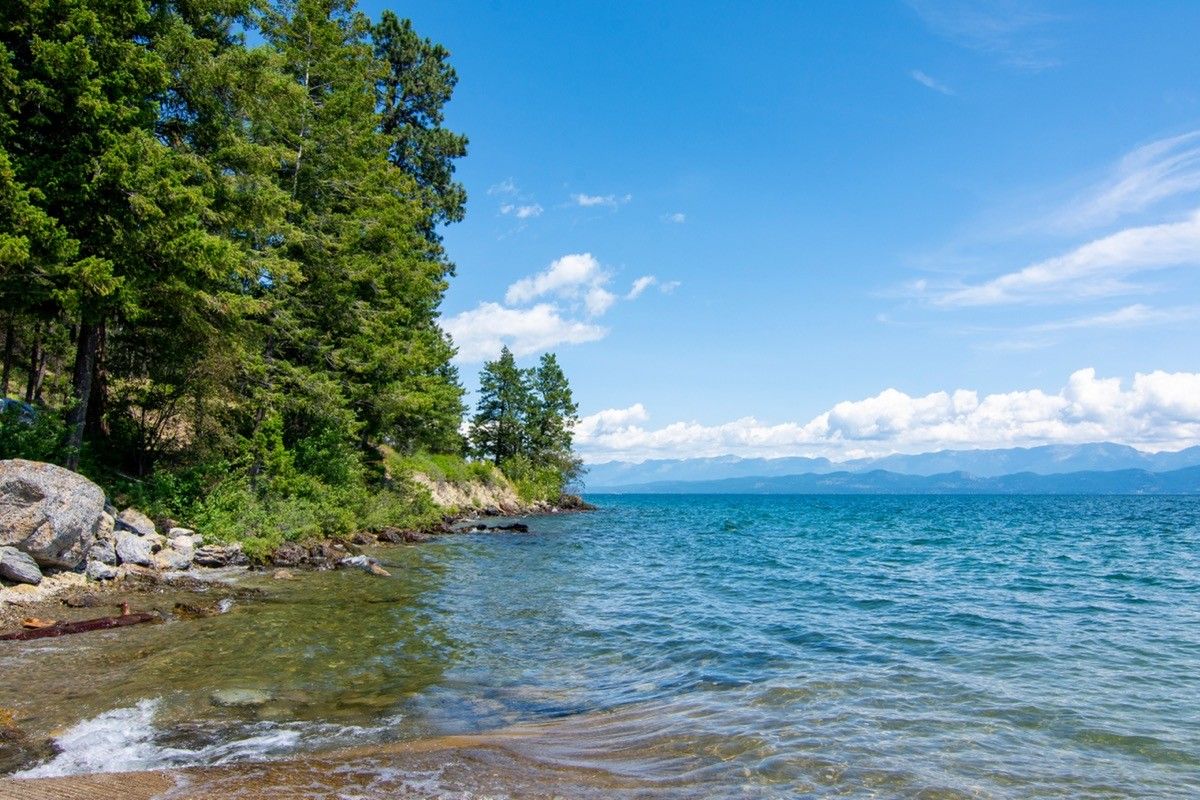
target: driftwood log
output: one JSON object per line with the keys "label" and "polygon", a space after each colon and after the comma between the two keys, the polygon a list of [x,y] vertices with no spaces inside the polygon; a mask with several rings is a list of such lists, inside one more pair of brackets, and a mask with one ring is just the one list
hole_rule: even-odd
{"label": "driftwood log", "polygon": [[122,627],[136,624],[160,621],[159,615],[151,612],[139,612],[72,622],[62,622],[46,627],[16,631],[0,635],[0,640],[15,640],[22,641],[53,637],[90,631]]}

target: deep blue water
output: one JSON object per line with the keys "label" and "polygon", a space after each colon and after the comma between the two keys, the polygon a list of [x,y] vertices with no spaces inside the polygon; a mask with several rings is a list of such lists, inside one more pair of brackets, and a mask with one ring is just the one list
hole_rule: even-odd
{"label": "deep blue water", "polygon": [[[214,762],[349,745],[504,731],[495,748],[433,757],[398,773],[392,760],[377,763],[380,780],[421,774],[420,790],[451,797],[725,797],[1092,798],[1200,796],[1200,497],[596,496],[597,513],[530,518],[530,535],[453,535],[419,547],[380,549],[393,579],[339,571],[288,582],[264,580],[272,600],[201,622],[142,627],[67,649],[31,648],[0,661],[9,674],[61,676],[73,699],[59,713],[89,718],[62,741],[76,748],[42,773]],[[214,686],[263,689],[274,703],[252,712],[213,708],[206,699]],[[53,708],[19,685],[0,702],[47,715]],[[354,796],[392,796],[402,784],[386,783]],[[89,693],[78,691],[80,670],[92,675]],[[36,696],[56,698],[57,684],[47,682]]]}
{"label": "deep blue water", "polygon": [[470,643],[470,656],[448,675],[456,696],[471,697],[471,685],[541,687],[523,712],[530,717],[585,714],[590,753],[603,762],[608,731],[633,762],[650,752],[663,772],[681,771],[714,792],[778,791],[923,796],[1200,797],[1200,500],[1168,497],[931,497],[595,496],[601,512],[537,521],[535,537],[464,541],[447,555],[454,582],[441,591],[457,637]]}

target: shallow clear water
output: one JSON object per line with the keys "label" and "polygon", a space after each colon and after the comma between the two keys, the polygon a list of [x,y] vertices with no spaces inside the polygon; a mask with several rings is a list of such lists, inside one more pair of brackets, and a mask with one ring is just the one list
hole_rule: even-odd
{"label": "shallow clear water", "polygon": [[[361,769],[375,772],[381,797],[402,784],[431,794],[538,796],[1194,797],[1200,794],[1200,499],[1166,497],[927,497],[597,496],[599,513],[533,519],[531,535],[463,535],[425,545],[377,551],[394,576],[383,580],[355,571],[307,575],[294,583],[259,579],[270,599],[240,604],[223,617],[134,628],[0,649],[1,697],[33,730],[56,731],[66,752],[33,774],[238,762],[363,745]],[[435,756],[396,756],[389,743],[501,731]],[[258,708],[222,709],[208,700],[215,688],[262,689],[273,699]]]}

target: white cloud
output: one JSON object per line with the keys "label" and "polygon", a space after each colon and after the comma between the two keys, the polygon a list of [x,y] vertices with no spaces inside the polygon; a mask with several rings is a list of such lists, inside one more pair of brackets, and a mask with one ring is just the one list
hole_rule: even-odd
{"label": "white cloud", "polygon": [[1200,308],[1194,307],[1155,308],[1140,304],[1134,304],[1109,312],[1087,316],[1036,324],[1026,329],[1032,332],[1049,332],[1069,330],[1101,328],[1117,328],[1140,327],[1188,320],[1200,315]]}
{"label": "white cloud", "polygon": [[1142,211],[1168,198],[1200,190],[1200,131],[1192,131],[1182,135],[1161,139],[1140,147],[1125,155],[1103,182],[1090,188],[1057,215],[1056,221],[1064,227],[1081,227],[1109,223],[1126,214]]}
{"label": "white cloud", "polygon": [[487,191],[487,195],[510,195],[519,193],[519,189],[512,178],[508,178],[500,182],[489,187]]}
{"label": "white cloud", "polygon": [[1023,0],[909,0],[909,4],[934,32],[962,47],[993,56],[1009,66],[1033,72],[1059,65],[1058,59],[1052,54],[1056,44],[1047,34],[1047,27],[1058,18],[1041,11]]}
{"label": "white cloud", "polygon": [[930,76],[921,70],[911,70],[910,75],[914,80],[928,88],[946,95],[950,96],[955,94],[954,90],[947,85]]}
{"label": "white cloud", "polygon": [[505,215],[511,215],[522,220],[539,216],[543,213],[544,209],[541,205],[537,203],[527,205],[503,204],[500,208],[500,212]]}
{"label": "white cloud", "polygon": [[660,291],[665,294],[671,294],[682,285],[682,282],[677,280],[662,282],[659,286]]}
{"label": "white cloud", "polygon": [[933,303],[945,306],[977,306],[1022,303],[1041,303],[1127,294],[1140,289],[1125,279],[1140,272],[1184,265],[1200,265],[1200,211],[1195,211],[1181,221],[1128,228],[1084,244],[1062,255],[1041,261],[977,285],[951,288],[934,296]]}
{"label": "white cloud", "polygon": [[593,324],[563,318],[555,305],[544,303],[525,309],[512,309],[493,302],[485,302],[473,309],[443,320],[442,327],[452,338],[458,349],[457,359],[464,362],[475,362],[496,357],[502,346],[508,345],[515,355],[522,356],[544,351],[563,344],[577,344],[599,340],[607,334],[607,329]]}
{"label": "white cloud", "polygon": [[590,253],[566,255],[556,260],[543,272],[519,280],[508,287],[505,297],[506,302],[510,304],[521,304],[549,294],[572,297],[577,296],[581,287],[589,285],[600,285],[608,280],[599,263]]}
{"label": "white cloud", "polygon": [[589,315],[594,317],[602,315],[618,300],[614,294],[599,286],[592,286],[587,291],[584,297],[585,306]]}
{"label": "white cloud", "polygon": [[638,297],[648,288],[657,283],[657,278],[652,275],[647,275],[638,278],[633,281],[631,288],[625,297],[628,300],[632,300]]}
{"label": "white cloud", "polygon": [[686,214],[682,212],[673,212],[675,213],[668,214],[663,217],[663,221],[676,224],[684,224],[686,221]]}
{"label": "white cloud", "polygon": [[1149,449],[1176,449],[1200,443],[1200,373],[1138,372],[1126,389],[1120,378],[1098,378],[1091,368],[1072,373],[1063,389],[1053,393],[1035,389],[980,396],[975,390],[940,391],[916,398],[892,388],[862,400],[841,402],[803,424],[791,421],[769,426],[750,416],[715,426],[679,421],[654,430],[643,426],[650,417],[640,404],[624,409],[610,409],[583,418],[576,430],[578,447],[587,461],[634,460],[657,457],[822,455],[838,459],[902,452],[1111,441]]}
{"label": "white cloud", "polygon": [[591,195],[579,193],[571,194],[572,203],[584,207],[596,207],[601,206],[615,209],[620,205],[628,203],[632,200],[632,194],[626,194],[622,196],[618,196],[613,194],[603,195]]}

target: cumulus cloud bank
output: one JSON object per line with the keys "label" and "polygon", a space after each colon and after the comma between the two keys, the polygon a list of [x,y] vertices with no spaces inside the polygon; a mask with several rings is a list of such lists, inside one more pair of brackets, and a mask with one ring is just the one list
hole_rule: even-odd
{"label": "cumulus cloud bank", "polygon": [[1024,390],[980,396],[975,390],[938,391],[918,398],[892,388],[863,400],[841,402],[805,423],[787,422],[769,426],[749,416],[719,425],[677,422],[658,428],[646,427],[650,415],[640,403],[624,409],[609,409],[584,417],[577,428],[577,444],[586,461],[629,460],[668,457],[698,457],[728,454],[773,457],[793,455],[825,456],[838,459],[943,449],[965,449],[1111,441],[1151,450],[1176,449],[1200,443],[1200,373],[1138,372],[1127,387],[1120,378],[1101,378],[1090,368],[1074,372],[1060,391]]}

